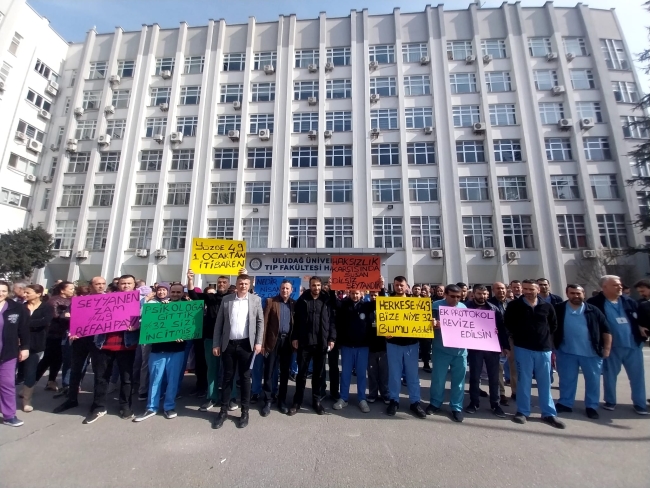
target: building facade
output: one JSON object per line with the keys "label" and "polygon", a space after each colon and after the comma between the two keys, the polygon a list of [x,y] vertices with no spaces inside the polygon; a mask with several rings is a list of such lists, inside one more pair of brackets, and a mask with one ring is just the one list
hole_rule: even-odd
{"label": "building facade", "polygon": [[[140,31],[99,34],[90,29],[84,43],[69,45],[62,70],[57,101],[45,142],[31,221],[52,232],[59,255],[36,278],[45,281],[133,274],[150,282],[181,279],[189,265],[192,236],[243,239],[247,242],[250,274],[327,275],[330,254],[380,253],[386,276],[405,275],[410,282],[440,283],[453,282],[483,283],[546,276],[559,292],[566,282],[581,281],[581,271],[603,253],[615,255],[617,249],[645,244],[645,237],[631,226],[639,209],[636,190],[625,185],[633,170],[627,154],[646,134],[627,129],[641,87],[614,11],[555,7],[550,3],[536,9],[505,3],[499,8],[450,11],[428,5],[423,12],[371,15],[364,9],[344,18],[280,16],[277,22],[236,25],[210,20],[207,26],[165,29],[145,24]],[[648,259],[619,257],[618,262],[645,273]]]}

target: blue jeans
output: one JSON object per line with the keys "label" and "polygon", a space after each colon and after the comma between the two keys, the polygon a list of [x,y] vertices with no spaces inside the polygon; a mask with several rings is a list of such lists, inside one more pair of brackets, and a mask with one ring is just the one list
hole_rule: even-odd
{"label": "blue jeans", "polygon": [[443,403],[447,373],[450,369],[450,410],[459,412],[463,409],[464,388],[467,365],[467,353],[460,355],[455,355],[448,354],[437,348],[433,350],[430,395],[430,403],[435,407],[440,408]]}
{"label": "blue jeans", "polygon": [[534,373],[536,378],[540,408],[542,413],[542,417],[557,416],[557,414],[551,394],[550,372],[551,370],[551,351],[535,351],[514,346],[517,369],[517,388],[516,395],[517,411],[527,417],[530,416],[531,404],[530,396],[532,387],[532,378]]}
{"label": "blue jeans", "polygon": [[418,371],[418,363],[419,343],[405,346],[387,343],[387,354],[389,374],[389,379],[388,383],[390,400],[399,403],[399,396],[401,388],[401,380],[403,371],[406,379],[410,403],[412,404],[420,401],[420,389]]}
{"label": "blue jeans", "polygon": [[184,351],[170,353],[164,352],[157,353],[151,352],[149,358],[150,381],[149,388],[149,395],[147,403],[147,409],[157,412],[159,407],[163,378],[166,378],[167,384],[164,401],[164,411],[175,410],[175,399],[179,385],[178,378],[183,369],[184,357]]}
{"label": "blue jeans", "polygon": [[597,409],[600,401],[600,378],[603,359],[597,356],[589,357],[570,354],[557,350],[556,353],[556,363],[559,379],[560,396],[558,403],[567,407],[572,408],[574,404],[577,388],[579,369],[581,367],[585,380],[585,398],[584,400],[586,408]]}
{"label": "blue jeans", "polygon": [[349,398],[349,392],[352,374],[352,370],[356,368],[357,388],[357,400],[360,402],[366,400],[366,372],[368,367],[369,347],[346,347],[344,346],[340,348],[341,354],[341,359],[342,371],[340,381],[340,395],[343,400],[347,402]]}
{"label": "blue jeans", "polygon": [[644,364],[643,351],[642,347],[630,348],[612,347],[610,356],[604,360],[603,369],[604,398],[605,402],[616,405],[616,387],[617,377],[621,370],[622,365],[625,369],[630,383],[632,404],[646,411],[646,395],[644,373]]}

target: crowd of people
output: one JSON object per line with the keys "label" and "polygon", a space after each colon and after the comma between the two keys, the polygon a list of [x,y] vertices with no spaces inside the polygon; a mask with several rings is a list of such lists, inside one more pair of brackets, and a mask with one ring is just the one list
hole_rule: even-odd
{"label": "crowd of people", "polygon": [[[380,291],[349,290],[336,292],[330,289],[330,280],[313,276],[295,301],[291,281],[282,281],[276,296],[264,300],[254,293],[253,279],[242,269],[233,286],[228,277],[220,276],[215,286],[194,289],[194,274],[189,270],[186,283],[160,283],[150,287],[128,274],[109,282],[95,276],[85,288],[66,281],[58,282],[48,295],[39,284],[0,282],[0,408],[5,426],[23,426],[16,414],[18,396],[23,412],[31,412],[36,384],[47,371],[46,389],[63,402],[53,410],[57,414],[78,407],[80,386],[89,364],[93,373],[93,399],[83,423],[90,424],[107,414],[107,394],[118,391],[119,417],[139,423],[162,412],[167,420],[177,417],[176,404],[189,359],[193,355],[196,386],[188,395],[201,399],[200,412],[219,411],[211,416],[212,429],[221,429],[230,411],[242,409],[236,426],[247,427],[251,405],[257,403],[262,417],[269,416],[274,405],[281,414],[297,415],[303,403],[307,379],[311,378],[311,406],[319,416],[326,412],[327,380],[334,411],[349,406],[351,381],[356,378],[358,407],[364,414],[371,411],[370,404],[384,401],[389,417],[399,412],[401,387],[406,387],[410,412],[420,419],[442,412],[447,377],[450,381],[449,409],[452,421],[462,422],[465,414],[476,414],[484,397],[495,417],[506,418],[503,407],[515,403],[514,423],[525,424],[530,415],[532,382],[535,378],[542,421],[555,428],[566,428],[557,414],[573,412],[579,374],[585,377],[585,414],[591,419],[599,419],[601,376],[604,388],[603,410],[616,409],[616,381],[623,366],[630,382],[633,411],[641,415],[648,415],[642,350],[650,332],[650,280],[642,280],[634,285],[642,300],[637,302],[627,295],[619,277],[607,274],[600,279],[600,291],[587,300],[582,286],[572,283],[565,288],[566,300],[552,293],[549,280],[541,279],[482,285],[450,284],[445,286],[409,285],[403,276],[394,277],[391,296],[428,298],[432,300],[434,339],[377,335],[376,297],[389,296],[382,277]],[[141,344],[138,324],[134,324],[125,331],[82,337],[69,335],[72,296],[139,290],[142,303],[204,300],[203,337],[195,340]],[[445,347],[437,312],[440,306],[493,311],[501,352]],[[431,376],[428,406],[421,401],[419,368]],[[559,399],[554,402],[550,393],[556,374],[559,380]],[[289,380],[296,381],[293,399],[287,399]],[[469,401],[464,404],[467,367],[469,371]],[[139,414],[135,414],[134,401],[143,402]],[[481,379],[488,379],[488,392],[481,389]]]}

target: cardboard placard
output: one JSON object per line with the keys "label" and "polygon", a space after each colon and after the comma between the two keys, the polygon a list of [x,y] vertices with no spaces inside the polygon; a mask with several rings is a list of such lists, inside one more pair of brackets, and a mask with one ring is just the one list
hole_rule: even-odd
{"label": "cardboard placard", "polygon": [[245,241],[238,241],[221,239],[199,238],[192,238],[192,249],[190,267],[195,274],[220,274],[228,276],[235,276],[239,274],[239,270],[246,267],[246,245]]}
{"label": "cardboard placard", "polygon": [[331,284],[331,289],[336,290],[358,290],[379,291],[381,288],[381,261],[379,256],[351,256],[339,255],[331,257],[331,267],[332,271]]}
{"label": "cardboard placard", "polygon": [[430,298],[414,297],[384,297],[378,296],[376,313],[377,335],[382,336],[424,338],[434,338],[434,332],[432,324],[433,317],[432,312],[432,303]]}

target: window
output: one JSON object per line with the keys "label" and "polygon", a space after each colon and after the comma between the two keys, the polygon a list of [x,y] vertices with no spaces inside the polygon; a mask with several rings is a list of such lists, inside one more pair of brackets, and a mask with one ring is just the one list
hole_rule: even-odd
{"label": "window", "polygon": [[259,52],[254,54],[254,65],[253,70],[263,70],[266,65],[272,65],[275,69],[277,62],[277,52]]}
{"label": "window", "polygon": [[38,163],[29,160],[16,154],[11,153],[8,165],[17,171],[26,174],[35,175]]}
{"label": "window", "polygon": [[583,215],[577,215],[566,214],[562,215],[557,215],[558,232],[560,237],[560,244],[563,249],[578,249],[587,247],[587,240],[584,219]]}
{"label": "window", "polygon": [[506,248],[521,249],[530,249],[534,248],[534,242],[532,228],[531,217],[524,215],[513,215],[509,216],[502,216],[503,233],[505,246]]}
{"label": "window", "polygon": [[316,248],[317,224],[317,220],[314,218],[297,218],[293,219],[289,219],[289,248]]}
{"label": "window", "polygon": [[118,61],[118,65],[117,74],[122,78],[131,78],[134,76],[135,68],[135,61]]}
{"label": "window", "polygon": [[307,100],[311,97],[318,98],[319,85],[318,81],[302,81],[298,82],[294,82],[294,100]]}
{"label": "window", "polygon": [[191,192],[191,183],[168,183],[167,205],[181,206],[188,205],[189,203]]}
{"label": "window", "polygon": [[241,102],[243,98],[243,84],[225,84],[227,85],[221,85],[220,103],[228,103],[232,102],[237,101]]}
{"label": "window", "polygon": [[494,59],[503,58],[507,58],[506,48],[506,44],[504,39],[486,39],[481,41],[482,53],[484,55],[491,55]]}
{"label": "window", "polygon": [[556,70],[534,70],[534,80],[536,89],[542,91],[550,90],[554,87],[558,86],[558,78]]}
{"label": "window", "polygon": [[77,126],[75,132],[75,138],[79,140],[89,140],[94,139],[95,135],[97,121],[93,120],[87,120],[85,121],[78,121]]}
{"label": "window", "polygon": [[403,44],[402,49],[403,63],[419,63],[422,58],[428,56],[428,49],[426,43],[411,43],[407,44]]}
{"label": "window", "polygon": [[90,67],[88,79],[103,79],[106,77],[107,67],[107,62],[103,61],[99,62],[91,62]]}
{"label": "window", "polygon": [[465,247],[477,249],[490,248],[494,247],[493,235],[492,218],[491,216],[469,216],[467,217],[462,217],[463,231],[465,243]]}
{"label": "window", "polygon": [[181,94],[180,101],[181,105],[198,105],[200,101],[201,90],[201,86],[182,86],[181,89]]}
{"label": "window", "polygon": [[644,117],[622,116],[621,120],[624,136],[625,138],[629,138],[644,139],[649,137],[648,128],[649,124]]}
{"label": "window", "polygon": [[156,58],[155,75],[160,76],[163,71],[169,71],[173,73],[175,62],[175,58],[170,57],[170,58]]}
{"label": "window", "polygon": [[270,196],[271,182],[247,182],[245,185],[245,194],[244,203],[256,205],[269,204],[270,202]]}
{"label": "window", "polygon": [[447,55],[449,60],[465,60],[469,56],[473,55],[472,41],[466,40],[465,41],[461,40],[462,41],[447,41]]}
{"label": "window", "polygon": [[76,153],[69,153],[69,160],[67,172],[72,173],[85,173],[88,171],[90,159],[90,152],[80,152]]}
{"label": "window", "polygon": [[45,134],[41,131],[37,129],[29,124],[21,120],[19,120],[17,127],[17,131],[25,134],[28,138],[37,140],[39,142],[43,143]]}
{"label": "window", "polygon": [[397,109],[378,109],[376,110],[371,110],[370,116],[371,122],[371,128],[384,129],[398,129],[398,118]]}
{"label": "window", "polygon": [[374,248],[403,248],[403,226],[401,217],[377,217],[373,219]]}
{"label": "window", "polygon": [[49,100],[46,99],[42,96],[30,89],[28,91],[26,99],[34,105],[40,109],[42,109],[48,112],[51,112],[51,108],[52,104]]}
{"label": "window", "polygon": [[593,74],[592,70],[586,69],[570,69],[570,75],[573,88],[577,90],[588,89],[595,89],[595,83]]}
{"label": "window", "polygon": [[97,251],[102,251],[105,249],[108,236],[109,224],[109,220],[89,220],[86,238],[85,249]]}
{"label": "window", "polygon": [[115,120],[109,120],[107,123],[107,130],[106,128],[107,133],[111,138],[118,139],[122,139],[124,136],[126,128],[126,119],[117,119]]}
{"label": "window", "polygon": [[54,243],[53,248],[57,250],[67,250],[72,249],[76,235],[77,220],[56,220],[56,228],[54,236]]}
{"label": "window", "polygon": [[625,218],[625,214],[597,214],[598,227],[602,246],[606,248],[628,248],[628,239]]}
{"label": "window", "polygon": [[544,57],[548,54],[552,52],[551,42],[550,38],[529,38],[528,41],[529,53],[531,57]]}
{"label": "window", "polygon": [[340,79],[338,80],[327,80],[326,91],[326,99],[334,99],[351,98],[351,80],[347,79]]}
{"label": "window", "polygon": [[494,146],[495,162],[522,162],[522,153],[520,140],[506,139],[498,140],[494,139]]}
{"label": "window", "polygon": [[230,53],[224,54],[223,67],[223,71],[243,71],[245,67],[245,53]]}
{"label": "window", "polygon": [[450,77],[451,92],[456,94],[463,93],[472,93],[477,91],[476,75],[473,73],[452,73],[448,76]]}
{"label": "window", "polygon": [[217,135],[228,135],[229,130],[241,130],[241,115],[219,115],[217,123]]}
{"label": "window", "polygon": [[67,115],[69,112],[71,102],[71,98],[70,97],[66,97],[65,101],[64,110],[64,115]]}
{"label": "window", "polygon": [[176,131],[181,133],[185,136],[190,137],[196,136],[198,125],[198,116],[187,116],[185,117],[177,117]]}
{"label": "window", "polygon": [[563,38],[563,42],[566,54],[572,53],[575,56],[586,56],[588,55],[584,38],[570,37]]}
{"label": "window", "polygon": [[57,148],[59,148],[61,146],[63,139],[64,131],[65,129],[62,125],[59,129],[57,136],[56,143],[55,143]]}
{"label": "window", "polygon": [[571,142],[569,138],[549,138],[545,140],[547,160],[550,161],[569,161],[573,159],[572,155]]}
{"label": "window", "polygon": [[215,148],[214,153],[214,169],[237,169],[238,165],[239,153],[239,149],[235,148]]}
{"label": "window", "polygon": [[422,129],[426,127],[433,127],[433,121],[432,108],[418,107],[416,108],[406,108],[405,111],[406,129]]}
{"label": "window", "polygon": [[588,161],[596,161],[611,160],[612,158],[608,138],[606,137],[587,137],[583,139],[585,156]]}
{"label": "window", "polygon": [[195,149],[181,149],[173,152],[171,170],[192,170],[194,161]]}
{"label": "window", "polygon": [[163,249],[174,250],[184,249],[186,243],[187,223],[187,219],[170,219],[163,221],[162,244],[161,246]]}
{"label": "window", "polygon": [[351,124],[352,113],[349,111],[336,111],[334,112],[326,112],[326,130],[335,131],[335,132],[352,131]]}
{"label": "window", "polygon": [[591,118],[597,123],[601,123],[604,121],[601,109],[600,102],[576,102],[576,106],[578,114],[580,118]]}
{"label": "window", "polygon": [[[53,157],[51,160],[49,176],[52,178],[55,176],[56,170],[58,163],[58,157]],[[11,158],[10,160],[10,166],[11,164]]]}
{"label": "window", "polygon": [[551,185],[553,196],[555,200],[570,200],[579,199],[580,195],[577,176],[575,175],[551,175]]}
{"label": "window", "polygon": [[650,215],[650,192],[646,191],[636,191],[638,206],[639,204],[639,214],[642,216],[646,216]]}
{"label": "window", "polygon": [[383,143],[381,144],[373,144],[371,147],[371,157],[372,165],[400,165],[399,154],[399,144],[395,143]]}
{"label": "window", "polygon": [[553,125],[558,123],[560,119],[564,118],[563,103],[557,103],[553,102],[551,103],[539,103],[539,108],[541,123],[545,125]]}
{"label": "window", "polygon": [[128,108],[130,99],[130,90],[114,90],[112,96],[112,100],[111,104],[116,108]]}
{"label": "window", "polygon": [[352,193],[353,191],[352,180],[325,180],[325,203],[352,203]]}
{"label": "window", "polygon": [[486,163],[485,157],[484,144],[482,141],[471,141],[465,140],[465,141],[456,141],[456,149],[457,161],[460,163]]}
{"label": "window", "polygon": [[506,201],[528,200],[526,178],[525,176],[501,176],[497,178],[499,196],[499,200]]}
{"label": "window", "polygon": [[242,219],[242,239],[246,241],[247,245],[247,249],[254,248],[268,248],[268,236],[269,218],[251,218],[249,219]]}
{"label": "window", "polygon": [[496,104],[494,105],[489,105],[490,122],[492,126],[500,126],[515,125],[517,124],[516,115],[515,104]]}
{"label": "window", "polygon": [[221,218],[217,219],[209,219],[207,227],[207,237],[211,238],[224,239],[233,239],[234,233],[234,219],[226,218]]}
{"label": "window", "polygon": [[304,204],[307,203],[317,203],[317,181],[290,181],[290,203]]}
{"label": "window", "polygon": [[371,77],[370,80],[370,94],[376,94],[382,96],[394,96],[397,94],[396,85],[396,77]]}
{"label": "window", "polygon": [[184,74],[198,74],[203,73],[205,57],[203,56],[192,56],[190,57],[186,57],[184,61]]}
{"label": "window", "polygon": [[7,79],[9,75],[11,68],[11,67],[8,63],[4,62],[3,62],[1,67],[0,68],[0,81],[6,82]]}
{"label": "window", "polygon": [[640,99],[639,92],[635,83],[629,82],[616,81],[612,83],[612,87],[614,92],[615,98],[617,102],[628,103],[638,103]]}
{"label": "window", "polygon": [[158,106],[162,104],[169,104],[170,101],[171,89],[170,87],[155,87],[150,89],[150,106]]}
{"label": "window", "polygon": [[404,85],[405,95],[408,96],[429,95],[431,93],[430,82],[430,77],[427,75],[415,75],[411,76],[404,76]]}
{"label": "window", "polygon": [[236,182],[211,182],[211,197],[210,204],[215,205],[235,205],[236,189]]}
{"label": "window", "polygon": [[83,196],[84,185],[63,185],[62,193],[62,197],[60,207],[80,207],[82,202]]}
{"label": "window", "polygon": [[487,90],[492,93],[501,92],[505,92],[512,91],[511,77],[509,72],[486,72],[485,74],[486,78]]}
{"label": "window", "polygon": [[153,232],[153,227],[154,219],[140,219],[132,221],[129,243],[129,249],[150,249]]}
{"label": "window", "polygon": [[34,70],[38,73],[43,77],[48,80],[57,81],[60,76],[38,58]]}
{"label": "window", "polygon": [[421,202],[421,203],[438,201],[438,182],[437,178],[409,178],[408,182],[409,186],[409,199],[413,202]]}
{"label": "window", "polygon": [[292,148],[292,167],[317,167],[318,157],[318,148],[314,146],[305,146],[301,147],[296,147]]}
{"label": "window", "polygon": [[82,107],[86,110],[97,110],[101,102],[102,91],[84,91],[83,94]]}
{"label": "window", "polygon": [[369,47],[369,58],[370,62],[374,61],[380,64],[384,64],[395,63],[395,54],[393,45],[374,45]]}
{"label": "window", "polygon": [[374,203],[392,203],[401,201],[401,179],[372,179],[372,198]]}
{"label": "window", "polygon": [[352,147],[350,146],[338,145],[326,147],[326,161],[325,165],[329,167],[333,167],[352,166]]}
{"label": "window", "polygon": [[141,150],[140,167],[140,171],[160,171],[162,166],[162,162],[163,150]]}
{"label": "window", "polygon": [[425,164],[436,164],[435,155],[435,143],[431,142],[420,142],[416,143],[407,143],[407,154],[408,164],[422,165]]}
{"label": "window", "polygon": [[453,116],[453,123],[455,127],[471,127],[475,123],[480,122],[480,109],[478,105],[463,105],[459,106],[452,106]]}
{"label": "window", "polygon": [[295,50],[295,68],[308,68],[308,66],[312,64],[318,66],[319,62],[319,49],[308,49],[306,50]]}
{"label": "window", "polygon": [[440,217],[431,217],[424,216],[420,217],[411,217],[412,248],[423,249],[438,249],[442,247]]}
{"label": "window", "polygon": [[94,189],[93,206],[110,207],[113,203],[115,188],[115,184],[96,184]]}
{"label": "window", "polygon": [[275,83],[252,83],[252,102],[258,102],[273,101],[275,98]]}
{"label": "window", "polygon": [[167,118],[146,118],[146,132],[145,137],[150,138],[155,135],[159,135],[165,137],[166,133]]}
{"label": "window", "polygon": [[258,169],[271,168],[272,164],[272,147],[258,147],[256,148],[249,148],[248,153],[247,168]]}
{"label": "window", "polygon": [[273,133],[274,123],[274,114],[250,114],[250,134],[258,134],[260,130],[265,129],[269,130],[270,133]]}
{"label": "window", "polygon": [[318,112],[304,112],[300,113],[293,113],[293,133],[305,133],[313,130],[316,131],[318,130]]}
{"label": "window", "polygon": [[353,248],[353,218],[324,218],[324,226],[325,248]]}
{"label": "window", "polygon": [[607,67],[612,70],[629,70],[630,66],[622,40],[601,39],[601,46]]}
{"label": "window", "polygon": [[21,208],[27,209],[29,205],[29,201],[30,197],[26,195],[4,188],[0,189],[0,203]]}
{"label": "window", "polygon": [[146,184],[136,184],[135,206],[155,206],[157,202],[158,190],[158,183],[148,183]]}
{"label": "window", "polygon": [[480,201],[489,200],[488,180],[487,177],[460,177],[459,181],[461,201]]}
{"label": "window", "polygon": [[102,152],[100,155],[100,162],[98,172],[117,172],[119,167],[119,162],[121,154],[119,151],[111,151],[109,152]]}
{"label": "window", "polygon": [[74,87],[75,85],[77,74],[77,70],[70,70],[70,87]]}
{"label": "window", "polygon": [[616,176],[615,174],[599,174],[597,175],[590,175],[590,181],[592,193],[594,199],[618,199],[619,195]]}
{"label": "window", "polygon": [[331,63],[335,66],[345,66],[351,64],[351,51],[350,47],[341,47],[339,48],[333,48],[327,49],[326,56],[327,62]]}

